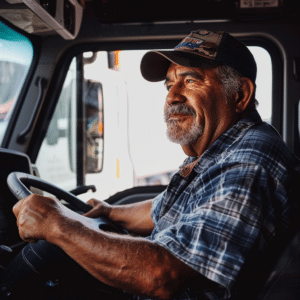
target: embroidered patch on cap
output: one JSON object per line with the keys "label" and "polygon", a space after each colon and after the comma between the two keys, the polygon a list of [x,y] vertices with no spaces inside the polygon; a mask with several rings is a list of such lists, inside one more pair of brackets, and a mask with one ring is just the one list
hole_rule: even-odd
{"label": "embroidered patch on cap", "polygon": [[193,31],[183,40],[181,42],[178,46],[173,49],[179,51],[187,51],[192,52],[196,54],[200,52],[202,56],[212,59],[216,57],[222,37],[223,32],[211,32],[204,30],[199,30],[197,31]]}

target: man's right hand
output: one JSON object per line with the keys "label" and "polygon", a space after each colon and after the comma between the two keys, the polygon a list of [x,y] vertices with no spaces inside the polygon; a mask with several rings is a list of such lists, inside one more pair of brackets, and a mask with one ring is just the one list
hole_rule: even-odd
{"label": "man's right hand", "polygon": [[139,234],[144,235],[148,235],[153,231],[154,225],[151,216],[151,210],[152,200],[148,200],[131,204],[121,205],[111,205],[105,201],[101,201],[94,199],[90,199],[87,203],[94,207],[90,211],[84,214],[85,217],[94,218],[101,216],[106,217],[120,226],[124,228],[130,232]]}
{"label": "man's right hand", "polygon": [[110,214],[112,210],[112,206],[109,204],[107,202],[94,199],[90,199],[90,200],[86,202],[91,205],[93,208],[88,212],[84,214],[85,217],[94,218],[96,218],[100,216],[104,216],[108,218],[110,217]]}

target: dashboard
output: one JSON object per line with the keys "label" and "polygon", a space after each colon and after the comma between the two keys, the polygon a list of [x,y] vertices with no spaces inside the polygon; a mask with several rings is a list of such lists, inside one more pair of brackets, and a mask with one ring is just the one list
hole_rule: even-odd
{"label": "dashboard", "polygon": [[0,214],[0,244],[10,246],[21,241],[18,232],[16,224],[16,219],[12,211],[12,208],[17,201],[15,197],[11,192],[8,187],[7,183],[7,179],[8,175],[12,172],[18,171],[30,174],[32,174],[32,169],[30,160],[28,156],[22,153],[16,151],[4,149],[0,148]]}

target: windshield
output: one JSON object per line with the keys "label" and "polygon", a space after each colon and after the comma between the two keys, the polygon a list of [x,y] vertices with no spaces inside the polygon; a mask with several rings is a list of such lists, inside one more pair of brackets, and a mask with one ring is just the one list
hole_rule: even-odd
{"label": "windshield", "polygon": [[30,66],[32,62],[33,54],[33,48],[31,42],[25,37],[7,26],[0,21],[0,143],[2,143],[10,117],[23,85]]}

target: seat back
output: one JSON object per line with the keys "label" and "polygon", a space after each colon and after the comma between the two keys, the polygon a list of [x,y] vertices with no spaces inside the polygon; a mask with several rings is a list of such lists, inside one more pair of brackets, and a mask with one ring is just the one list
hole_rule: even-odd
{"label": "seat back", "polygon": [[292,226],[298,230],[288,231],[285,235],[280,238],[273,241],[266,250],[256,261],[252,261],[245,265],[240,275],[236,284],[232,290],[232,300],[280,300],[284,299],[295,300],[300,300],[300,226]]}
{"label": "seat back", "polygon": [[280,300],[284,299],[295,300],[300,300],[300,226],[296,232],[289,241],[283,251],[279,256],[269,274],[265,283],[256,298],[256,300]]}

